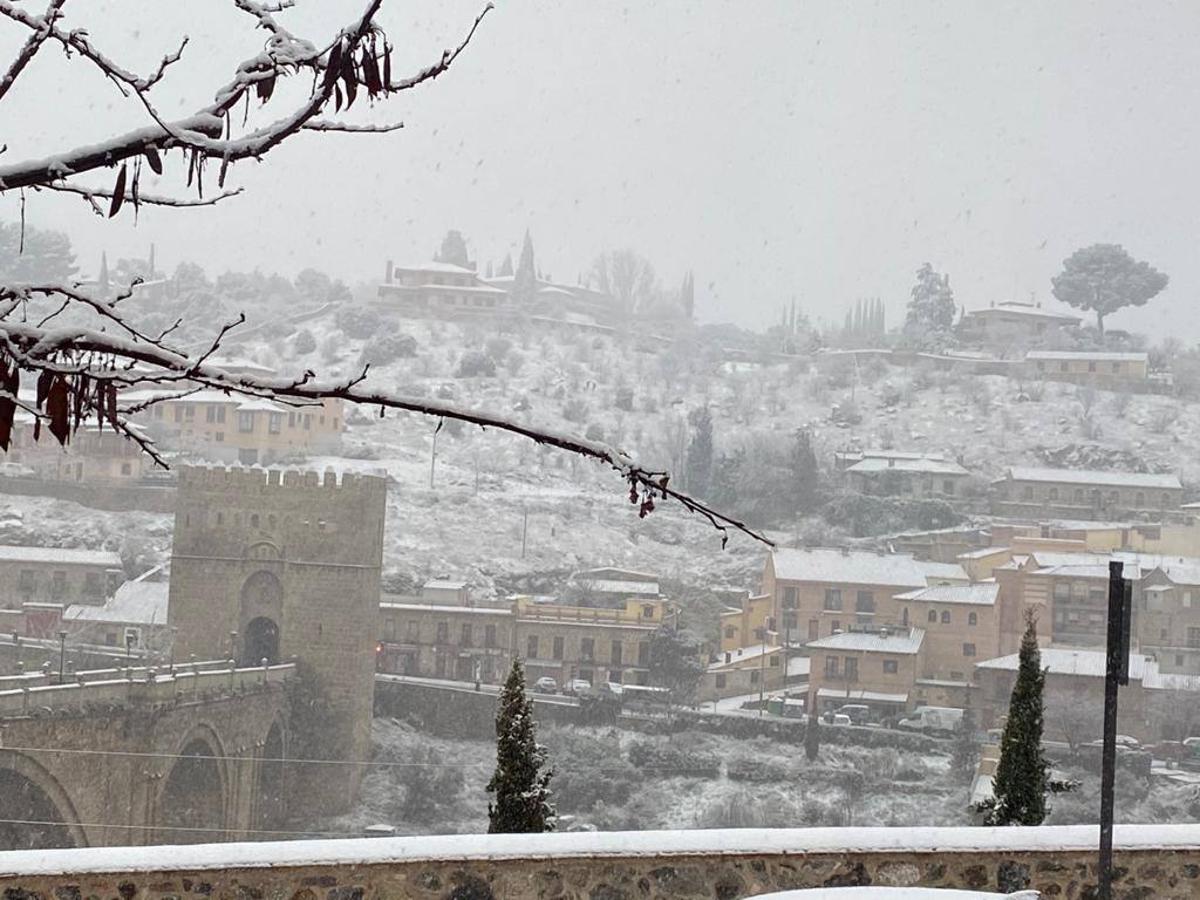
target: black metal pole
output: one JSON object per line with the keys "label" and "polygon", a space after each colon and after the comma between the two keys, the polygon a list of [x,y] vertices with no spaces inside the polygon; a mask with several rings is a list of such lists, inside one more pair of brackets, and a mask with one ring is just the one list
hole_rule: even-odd
{"label": "black metal pole", "polygon": [[1100,833],[1098,876],[1098,900],[1111,900],[1113,818],[1114,814],[1114,792],[1118,689],[1124,665],[1120,657],[1125,644],[1122,633],[1125,616],[1125,587],[1122,575],[1124,565],[1118,561],[1109,561],[1109,579],[1105,684],[1102,753]]}

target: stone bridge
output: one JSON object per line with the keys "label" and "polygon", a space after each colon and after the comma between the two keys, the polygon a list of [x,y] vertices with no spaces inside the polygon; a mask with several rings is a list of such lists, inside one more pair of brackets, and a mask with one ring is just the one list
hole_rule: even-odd
{"label": "stone bridge", "polygon": [[165,670],[138,667],[81,671],[62,678],[53,670],[0,677],[0,849],[192,843],[264,836],[279,828],[285,812],[285,770],[289,733],[285,684],[295,674],[294,664],[241,668],[222,660],[190,663]]}

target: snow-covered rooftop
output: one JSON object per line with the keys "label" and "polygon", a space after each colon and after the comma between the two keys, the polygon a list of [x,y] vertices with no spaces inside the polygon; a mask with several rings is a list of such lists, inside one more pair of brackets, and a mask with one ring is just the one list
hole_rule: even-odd
{"label": "snow-covered rooftop", "polygon": [[999,592],[999,585],[994,582],[982,582],[973,584],[957,585],[939,585],[895,595],[895,599],[909,601],[980,605],[994,605]]}
{"label": "snow-covered rooftop", "polygon": [[8,562],[19,563],[23,562],[74,565],[88,565],[107,568],[121,568],[122,564],[119,554],[113,551],[25,546],[0,545],[0,562]]}
{"label": "snow-covered rooftop", "polygon": [[948,563],[926,560],[915,560],[918,569],[923,572],[928,582],[932,583],[949,581],[954,582],[969,582],[969,577],[965,570],[957,563]]}
{"label": "snow-covered rooftop", "polygon": [[847,468],[848,472],[860,474],[873,474],[891,471],[896,472],[950,476],[967,476],[970,472],[956,462],[925,458],[886,458],[868,457]]}
{"label": "snow-covered rooftop", "polygon": [[965,560],[983,559],[989,556],[1001,554],[1010,551],[1010,548],[1001,546],[991,546],[973,551],[968,551],[957,555],[956,559]]}
{"label": "snow-covered rooftop", "polygon": [[1120,352],[1059,351],[1031,351],[1026,354],[1026,359],[1033,360],[1060,361],[1130,362],[1148,362],[1148,354],[1143,352],[1124,353]]}
{"label": "snow-covered rooftop", "polygon": [[392,267],[393,272],[400,271],[475,275],[475,271],[455,264],[431,261],[407,265],[396,265]]}
{"label": "snow-covered rooftop", "polygon": [[[1173,474],[1160,474],[1072,469],[1061,469],[1034,467],[1011,467],[1008,471],[1008,479],[1021,482],[1036,482],[1107,487],[1125,487],[1181,490],[1182,486],[1177,476]],[[1000,483],[1007,479],[999,479]]]}
{"label": "snow-covered rooftop", "polygon": [[904,654],[916,654],[921,646],[925,632],[920,628],[913,627],[909,629],[885,630],[866,632],[846,632],[807,642],[807,647],[811,649],[825,649]]}
{"label": "snow-covered rooftop", "polygon": [[[1088,677],[1104,677],[1106,669],[1106,652],[1102,650],[1091,650],[1056,647],[1047,647],[1040,650],[1042,668],[1054,674]],[[1019,653],[977,662],[975,668],[1016,672],[1019,666]],[[1130,654],[1129,675],[1132,680],[1142,680],[1148,665],[1152,663],[1151,658],[1141,654]]]}
{"label": "snow-covered rooftop", "polygon": [[64,620],[99,622],[166,624],[168,616],[168,605],[169,583],[165,581],[132,581],[124,583],[103,606],[75,605],[68,607],[63,616]]}
{"label": "snow-covered rooftop", "polygon": [[926,575],[911,556],[899,554],[889,554],[826,548],[806,548],[802,549],[778,548],[772,552],[776,577],[781,580],[794,581],[892,586],[901,587],[924,587],[927,583]]}
{"label": "snow-covered rooftop", "polygon": [[1031,319],[1050,320],[1066,323],[1072,323],[1077,324],[1082,321],[1080,317],[1065,313],[1055,312],[1028,304],[1009,301],[1005,301],[990,307],[970,310],[965,313],[966,317],[1023,317]]}

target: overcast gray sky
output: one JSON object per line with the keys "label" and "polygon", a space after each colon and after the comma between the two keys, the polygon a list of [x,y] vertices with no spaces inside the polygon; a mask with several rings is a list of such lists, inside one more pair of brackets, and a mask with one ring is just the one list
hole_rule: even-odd
{"label": "overcast gray sky", "polygon": [[[144,210],[137,229],[129,216],[105,223],[68,198],[31,197],[29,221],[70,231],[87,270],[104,247],[111,257],[140,253],[152,239],[165,265],[193,258],[214,273],[230,267],[294,272],[309,264],[354,281],[380,277],[385,260],[427,259],[447,228],[462,229],[479,261],[500,260],[530,228],[542,268],[572,282],[600,250],[630,245],[652,259],[669,286],[694,268],[700,318],[762,327],[794,296],[813,318],[838,321],[857,296],[881,296],[896,322],[920,262],[949,273],[959,301],[969,308],[1012,297],[1048,299],[1049,279],[1076,246],[1116,241],[1171,275],[1171,286],[1138,317],[1118,316],[1110,324],[1200,338],[1192,308],[1200,277],[1198,254],[1200,95],[1195,76],[1200,16],[1198,3],[1003,3],[607,2],[603,0],[501,0],[456,68],[435,83],[362,117],[405,120],[406,130],[389,136],[304,137],[271,153],[262,165],[241,164],[231,177],[248,195],[215,208],[183,213]],[[263,40],[220,0],[73,0],[68,21],[134,69],[147,70],[185,32],[194,43],[158,93],[165,110],[182,113],[208,99],[236,62],[257,50]],[[45,56],[0,110],[0,135],[10,159],[53,152],[143,122],[139,109],[81,63]],[[462,33],[481,4],[473,0],[387,0],[381,17],[408,66],[428,61]],[[299,0],[299,12],[284,14],[300,32],[321,36],[359,11],[360,0]],[[0,24],[0,50],[9,55],[22,36]],[[16,198],[3,197],[0,217],[15,217]]]}

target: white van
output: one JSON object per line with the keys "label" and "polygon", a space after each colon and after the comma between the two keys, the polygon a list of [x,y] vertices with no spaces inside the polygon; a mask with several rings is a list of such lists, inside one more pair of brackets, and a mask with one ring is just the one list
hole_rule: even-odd
{"label": "white van", "polygon": [[917,731],[928,734],[951,734],[961,726],[964,714],[964,710],[957,708],[922,706],[915,709],[910,717],[901,719],[896,726],[902,730]]}

